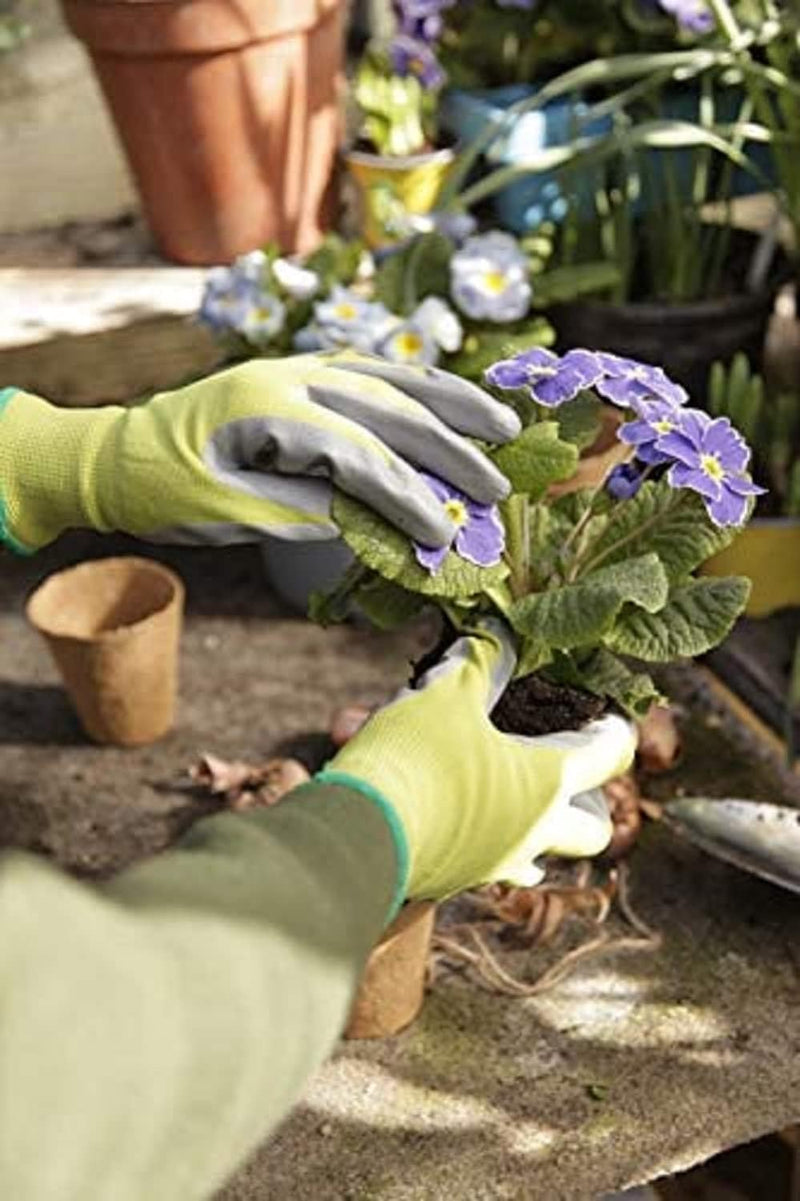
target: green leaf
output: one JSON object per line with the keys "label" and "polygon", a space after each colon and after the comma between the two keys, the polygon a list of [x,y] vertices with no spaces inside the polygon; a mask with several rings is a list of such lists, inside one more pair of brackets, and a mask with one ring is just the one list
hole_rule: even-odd
{"label": "green leaf", "polygon": [[414,556],[410,540],[365,505],[341,493],[336,493],[333,505],[333,515],[345,540],[360,562],[384,578],[399,585],[407,591],[425,596],[456,600],[474,597],[500,584],[509,573],[504,563],[488,568],[481,568],[461,558],[451,550],[441,569],[433,575],[418,565]]}
{"label": "green leaf", "polygon": [[606,644],[616,651],[649,662],[667,662],[682,657],[692,657],[706,653],[724,639],[745,607],[750,591],[750,581],[743,577],[706,578],[691,581],[673,592],[666,606],[654,614],[631,609],[625,612],[605,639]]}
{"label": "green leaf", "polygon": [[453,251],[452,243],[442,235],[434,232],[414,237],[407,245],[385,258],[375,274],[375,297],[394,313],[407,316],[411,314],[421,301],[430,295],[448,296],[449,292],[449,266]]}
{"label": "green leaf", "polygon": [[374,626],[382,630],[389,631],[399,628],[418,614],[424,606],[424,602],[420,596],[378,576],[374,577],[360,587],[354,599],[360,609]]}
{"label": "green leaf", "polygon": [[523,598],[509,611],[512,626],[520,633],[537,637],[549,647],[567,649],[596,644],[609,632],[626,604],[631,604],[653,613],[664,607],[668,597],[668,583],[665,571],[655,554],[648,554],[600,570],[578,582]]}
{"label": "green leaf", "polygon": [[525,493],[537,499],[543,495],[550,484],[570,477],[577,467],[578,451],[575,446],[559,439],[559,428],[556,422],[545,421],[528,427],[513,442],[502,447],[493,453],[492,457],[499,470],[509,479],[514,493]]}
{"label": "green leaf", "polygon": [[535,307],[546,308],[553,304],[572,301],[578,298],[600,293],[606,293],[618,286],[621,276],[620,268],[617,264],[609,261],[598,261],[566,266],[547,271],[535,279],[534,302]]}
{"label": "green leaf", "polygon": [[720,528],[713,525],[700,498],[687,490],[677,491],[662,480],[657,482],[647,481],[634,499],[617,506],[603,534],[588,552],[586,566],[615,563],[649,552],[655,552],[665,567],[671,584],[681,582],[697,567],[733,541],[737,531],[734,527]]}
{"label": "green leaf", "polygon": [[512,357],[535,346],[551,347],[555,340],[554,329],[544,317],[535,317],[517,325],[501,328],[480,326],[471,328],[465,337],[462,349],[457,353],[448,357],[446,365],[448,370],[465,378],[480,382],[486,369],[500,360]]}
{"label": "green leaf", "polygon": [[600,414],[603,406],[591,393],[583,392],[576,399],[561,406],[556,410],[554,415],[559,427],[559,437],[564,441],[572,443],[580,450],[584,450],[593,444],[596,440],[601,428]]}
{"label": "green leaf", "polygon": [[633,671],[619,658],[604,647],[600,647],[576,668],[576,683],[593,693],[608,698],[617,703],[630,717],[643,718],[652,704],[663,700],[661,694],[648,674]]}

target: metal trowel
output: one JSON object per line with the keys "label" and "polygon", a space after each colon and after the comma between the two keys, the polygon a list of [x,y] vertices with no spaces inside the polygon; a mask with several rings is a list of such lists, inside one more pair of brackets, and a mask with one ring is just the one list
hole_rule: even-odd
{"label": "metal trowel", "polygon": [[694,797],[670,801],[663,806],[663,818],[671,828],[710,854],[796,893],[800,893],[800,810],[756,801],[733,799],[716,800]]}

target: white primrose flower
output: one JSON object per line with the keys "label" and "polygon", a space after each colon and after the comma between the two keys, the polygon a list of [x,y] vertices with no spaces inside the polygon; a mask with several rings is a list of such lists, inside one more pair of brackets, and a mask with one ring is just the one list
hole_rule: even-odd
{"label": "white primrose flower", "polygon": [[428,296],[417,308],[410,318],[411,324],[428,332],[430,336],[440,349],[446,353],[454,353],[460,350],[463,340],[463,328],[457,315],[447,302],[438,296]]}
{"label": "white primrose flower", "polygon": [[512,235],[498,231],[493,231],[470,238],[456,251],[451,260],[451,292],[456,303],[465,315],[475,320],[487,320],[500,325],[522,319],[529,309],[532,292],[529,280],[529,261]]}
{"label": "white primrose flower", "polygon": [[277,283],[281,286],[291,299],[303,301],[307,300],[316,295],[320,287],[320,279],[316,272],[288,258],[278,258],[272,262],[272,273]]}
{"label": "white primrose flower", "polygon": [[429,332],[413,318],[407,321],[399,321],[380,342],[376,349],[379,354],[390,361],[410,365],[421,365],[432,366],[437,363],[439,356],[439,346]]}

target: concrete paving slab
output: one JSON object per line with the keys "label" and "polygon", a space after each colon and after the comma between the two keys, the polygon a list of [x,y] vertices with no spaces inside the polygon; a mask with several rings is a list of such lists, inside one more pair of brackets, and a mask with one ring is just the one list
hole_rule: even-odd
{"label": "concrete paving slab", "polygon": [[[439,1199],[579,1201],[684,1168],[721,1150],[800,1120],[800,905],[796,898],[711,859],[657,827],[649,827],[632,860],[632,893],[638,911],[665,939],[658,953],[626,952],[587,962],[555,990],[530,1000],[495,996],[460,974],[439,975],[419,1021],[398,1039],[344,1046],[311,1084],[301,1107],[222,1192],[217,1201],[435,1201]],[[139,544],[80,537],[27,562],[5,560],[0,571],[0,842],[30,847],[87,876],[103,874],[161,848],[209,807],[186,791],[184,769],[203,749],[235,757],[261,756],[283,738],[326,726],[331,711],[344,702],[376,703],[395,687],[430,634],[422,626],[390,637],[351,627],[321,631],[289,615],[265,592],[256,551],[162,553],[187,579],[189,603],[182,658],[182,699],[178,726],[161,744],[131,752],[86,744],[57,684],[55,671],[20,610],[31,583],[62,563]],[[650,788],[665,795],[687,786],[715,795],[744,790],[756,798],[800,804],[800,785],[718,706],[695,676],[673,672],[671,686],[687,708],[684,763]],[[546,952],[508,952],[502,962],[517,974],[538,973],[565,945]]]}

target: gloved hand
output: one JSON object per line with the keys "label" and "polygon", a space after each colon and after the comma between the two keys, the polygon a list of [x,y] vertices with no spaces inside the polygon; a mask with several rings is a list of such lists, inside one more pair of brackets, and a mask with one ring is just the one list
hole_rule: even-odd
{"label": "gloved hand", "polygon": [[481,502],[493,502],[508,494],[506,480],[482,453],[460,434],[496,443],[515,437],[521,427],[515,414],[474,385],[434,368],[408,368],[349,352],[247,362],[133,408],[112,406],[91,410],[64,410],[32,395],[10,389],[0,395],[0,535],[19,552],[31,551],[53,540],[64,528],[87,526],[103,531],[120,530],[155,540],[200,543],[251,541],[270,535],[299,540],[328,539],[338,532],[329,512],[333,485],[361,500],[417,541],[433,546],[446,545],[454,531],[443,507],[410,464],[430,469]]}
{"label": "gloved hand", "polygon": [[441,898],[483,883],[502,881],[523,886],[537,883],[544,873],[537,861],[542,855],[591,856],[603,851],[613,831],[602,793],[592,791],[628,768],[635,752],[634,728],[621,716],[609,715],[578,731],[526,738],[500,733],[488,717],[512,676],[517,658],[510,634],[498,621],[490,621],[476,633],[458,640],[415,690],[405,689],[391,702],[376,713],[330,762],[316,779],[357,789],[380,805],[393,831],[401,865],[405,865],[404,894],[416,898]]}

